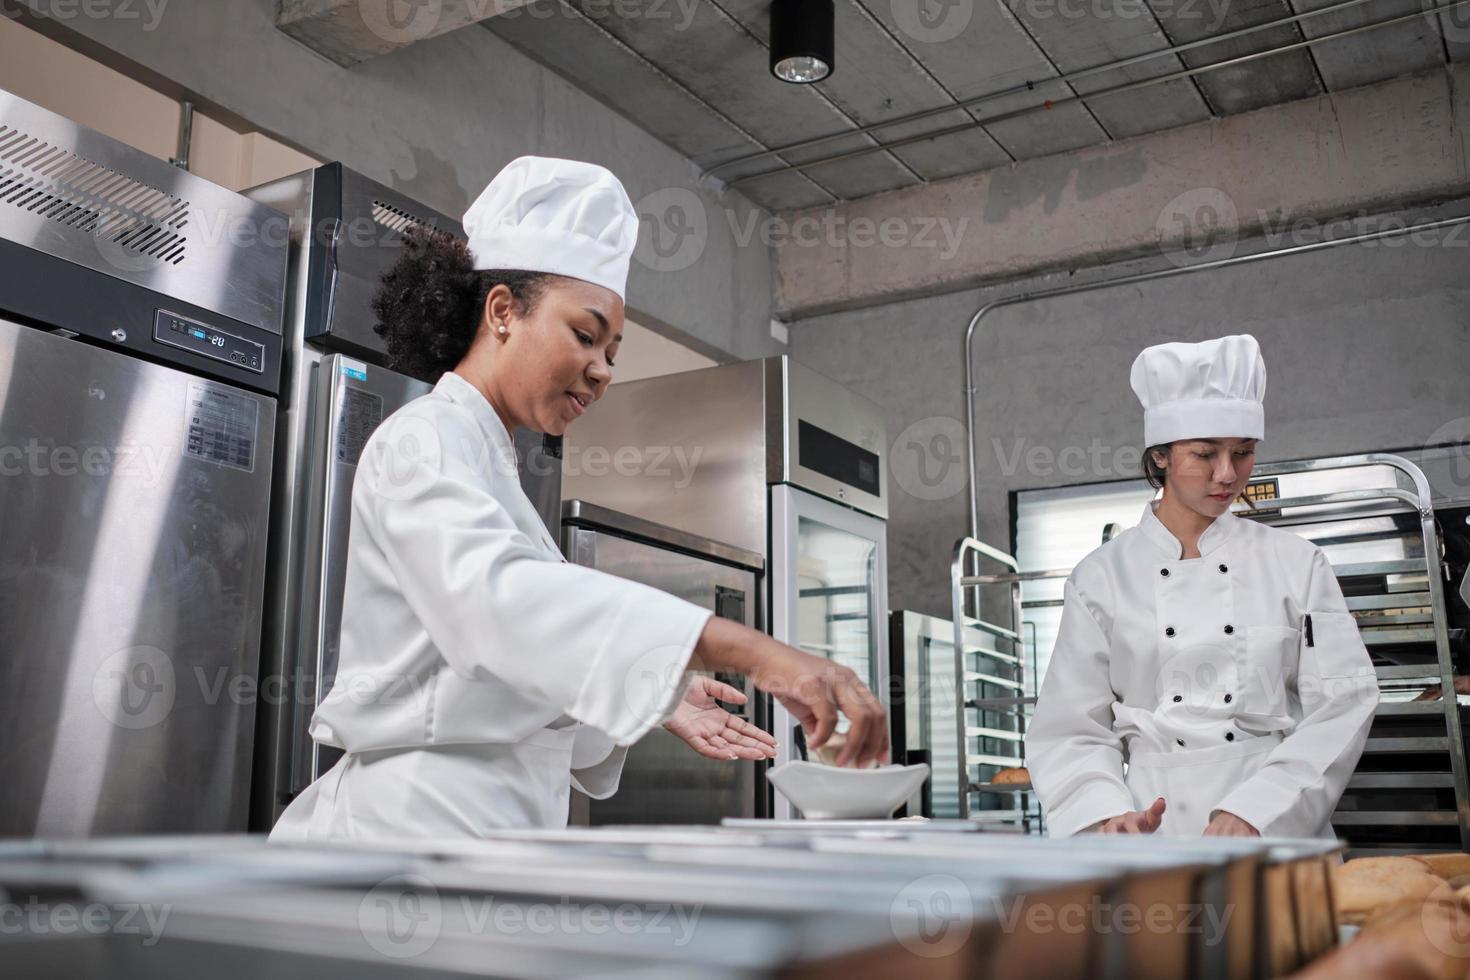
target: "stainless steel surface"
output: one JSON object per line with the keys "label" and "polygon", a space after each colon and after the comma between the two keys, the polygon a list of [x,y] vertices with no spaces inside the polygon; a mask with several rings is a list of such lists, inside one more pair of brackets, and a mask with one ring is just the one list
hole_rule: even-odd
{"label": "stainless steel surface", "polygon": [[347,547],[350,528],[352,488],[363,447],[382,420],[407,403],[431,390],[428,384],[336,353],[321,358],[313,382],[314,443],[326,449],[310,458],[311,470],[305,489],[307,541],[321,543],[302,552],[302,574],[295,601],[302,615],[298,633],[303,639],[290,673],[299,673],[308,684],[294,701],[292,782],[290,792],[297,793],[332,765],[341,753],[313,742],[306,733],[312,712],[331,689],[337,668],[347,567]]}
{"label": "stainless steel surface", "polygon": [[1135,285],[1159,279],[1322,250],[1348,244],[1397,238],[1427,230],[1449,227],[1470,222],[1470,214],[1325,241],[1268,250],[1109,279],[1094,283],[1029,292],[992,301],[979,308],[968,321],[963,341],[964,387],[966,406],[964,453],[967,459],[969,512],[968,537],[978,539],[980,535],[976,455],[974,451],[975,381],[973,346],[975,332],[983,319],[997,309],[1044,299],[1089,292],[1119,286]]}
{"label": "stainless steel surface", "polygon": [[[765,412],[767,370],[763,362],[752,361],[613,385],[599,402],[567,432],[564,441],[562,495],[763,555],[767,555],[766,494],[767,478]],[[613,464],[619,452],[636,455],[639,465],[620,469]]]}
{"label": "stainless steel surface", "polygon": [[[787,483],[884,519],[887,513],[886,437],[881,409],[869,400],[784,356],[613,385],[596,407],[567,432],[562,495],[765,555],[767,551],[766,485]],[[877,495],[802,464],[804,422],[876,456]]]}
{"label": "stainless steel surface", "polygon": [[327,235],[327,302],[324,318],[308,325],[307,337],[331,336],[319,342],[334,349],[354,349],[384,354],[384,343],[373,331],[373,317],[365,316],[381,277],[399,257],[404,233],[410,228],[434,229],[464,240],[466,235],[459,222],[339,164],[331,164],[317,170],[318,196],[313,199],[312,227]]}
{"label": "stainless steel surface", "polygon": [[1349,789],[1423,787],[1454,788],[1453,774],[1448,772],[1439,773],[1357,773],[1350,778]]}
{"label": "stainless steel surface", "polygon": [[[316,703],[312,683],[317,669],[301,652],[303,620],[310,606],[299,599],[307,590],[319,588],[319,578],[308,573],[309,515],[321,505],[308,491],[323,443],[313,414],[315,386],[322,352],[303,343],[310,255],[306,220],[290,220],[288,284],[276,441],[278,455],[271,495],[270,537],[260,676],[276,680],[283,694],[272,703],[264,698],[258,707],[250,827],[267,831],[298,789],[299,758],[307,754],[292,738],[299,724],[296,717]],[[309,170],[248,191],[251,197],[288,214],[301,215],[309,209],[313,176]],[[310,565],[319,566],[319,549]]]}
{"label": "stainless steel surface", "polygon": [[[885,520],[888,512],[888,470],[886,429],[881,407],[867,398],[823,376],[787,356],[767,359],[766,393],[768,474],[769,483],[788,483]],[[874,477],[878,491],[874,494],[816,470],[802,462],[805,453],[800,426],[805,421],[876,456],[877,471]],[[778,390],[782,397],[773,397]]]}
{"label": "stainless steel surface", "polygon": [[561,519],[563,526],[601,529],[660,547],[746,568],[759,573],[764,570],[764,558],[760,553],[748,551],[639,518],[623,514],[580,500],[565,500],[562,505]]}
{"label": "stainless steel surface", "polygon": [[[1428,665],[1375,666],[1381,684],[1431,676],[1446,691],[1453,690],[1454,665],[1446,614],[1446,600],[1440,562],[1441,548],[1433,507],[1433,493],[1423,471],[1411,461],[1389,452],[1266,464],[1256,467],[1252,479],[1277,479],[1283,500],[1269,502],[1262,520],[1287,526],[1320,543],[1332,561],[1335,575],[1347,581],[1396,576],[1412,576],[1413,590],[1400,590],[1401,601],[1426,592],[1432,623],[1428,628],[1373,628],[1371,618],[1359,617],[1358,624],[1371,653],[1402,659],[1402,649],[1429,647]],[[1371,732],[1363,754],[1443,753],[1445,766],[1453,775],[1453,819],[1427,818],[1437,824],[1456,824],[1461,848],[1470,848],[1470,781],[1459,708],[1453,696],[1438,701],[1442,721],[1433,732]],[[1334,515],[1330,508],[1293,508],[1291,498],[1302,499],[1299,487],[1343,498],[1348,504],[1377,492],[1402,518],[1383,518],[1384,527],[1373,534],[1359,522],[1348,539],[1361,542],[1350,547],[1333,537]],[[1403,826],[1415,825],[1416,821],[1391,821],[1354,815],[1340,821],[1336,817],[1354,808],[1355,802],[1347,798],[1333,818],[1346,826],[1360,826],[1369,820]],[[1375,726],[1399,723],[1404,714],[1387,713],[1375,719]],[[1415,799],[1414,806],[1427,811],[1432,806],[1423,799]],[[1335,494],[1329,491],[1335,486],[1352,488]],[[1344,561],[1345,557],[1371,560]]]}
{"label": "stainless steel surface", "polygon": [[971,821],[952,819],[912,820],[776,820],[726,818],[720,824],[731,829],[761,831],[792,831],[808,834],[854,833],[859,835],[884,837],[898,835],[941,833],[975,833],[980,828]]}
{"label": "stainless steel surface", "polygon": [[[902,728],[904,742],[895,744],[895,752],[918,750],[925,753],[932,772],[929,781],[930,808],[926,816],[959,818],[962,814],[962,798],[970,781],[962,753],[953,736],[962,726],[963,687],[957,687],[956,662],[961,658],[954,646],[954,633],[951,622],[908,611],[896,611],[892,614],[894,623],[890,644],[890,655],[903,686],[890,685],[899,701],[889,706],[896,728]],[[973,631],[967,631],[967,643],[978,646],[981,638]]]}
{"label": "stainless steel surface", "polygon": [[[991,780],[969,778],[969,766],[1024,767],[1024,738],[1027,709],[1035,700],[1024,696],[1028,666],[1020,633],[1023,617],[1021,597],[1021,576],[1016,558],[970,536],[956,543],[951,558],[952,641],[961,654],[955,661],[955,684],[965,701],[965,722],[957,730],[960,757],[965,760],[967,792],[962,795],[962,814],[968,816],[972,809],[971,794],[985,791]],[[1014,752],[980,751],[984,729],[994,725],[970,725],[970,711],[976,711],[978,719],[985,719],[997,697],[985,694],[984,685],[1019,692],[1014,696],[1004,696],[994,708],[995,725],[1014,723],[1014,737],[989,737],[1003,746],[1014,746]],[[1004,585],[1009,591],[1010,626],[983,621],[970,614],[982,605],[982,587],[989,585]],[[1025,831],[1042,824],[1038,800],[1025,792],[1016,794],[1011,819]],[[1010,644],[1011,654],[1005,655],[988,642],[976,643],[966,640],[971,630],[987,634]],[[984,559],[1010,570],[1002,574],[968,575],[966,570]],[[970,684],[981,685],[972,695]],[[1048,578],[1055,573],[1039,573]]]}
{"label": "stainless steel surface", "polygon": [[[579,976],[612,970],[630,976],[833,976],[1122,978],[1142,975],[1246,978],[1290,971],[1331,943],[1332,904],[1324,870],[1341,845],[1328,841],[1076,837],[1063,841],[983,832],[973,824],[896,821],[780,825],[767,821],[734,827],[492,832],[487,840],[383,842],[353,846],[260,845],[259,839],[215,838],[177,848],[94,841],[64,850],[0,852],[0,888],[18,895],[41,884],[82,904],[167,906],[170,918],[153,946],[133,942],[123,975],[159,975],[160,969],[207,964],[221,980],[267,968],[320,976],[454,975]],[[56,975],[56,963],[99,965],[57,939],[42,945],[23,925],[0,934],[0,955],[41,975]],[[1148,910],[1146,929],[1107,919],[1109,910],[1129,905]],[[1287,923],[1291,944],[1277,950],[1280,924]],[[606,929],[590,928],[595,910]]]}
{"label": "stainless steel surface", "polygon": [[95,272],[141,286],[279,336],[285,284],[282,256],[286,246],[284,221],[270,209],[0,89],[0,236]]}
{"label": "stainless steel surface", "polygon": [[519,483],[552,538],[557,539],[562,504],[561,485],[561,439],[520,427],[512,435],[517,461]]}
{"label": "stainless steel surface", "polygon": [[176,154],[169,162],[174,166],[185,171],[190,170],[190,156],[192,144],[194,105],[192,101],[184,100],[181,104],[179,136]]}
{"label": "stainless steel surface", "polygon": [[[629,749],[617,793],[608,799],[586,801],[587,820],[594,825],[664,823],[715,824],[725,817],[753,817],[762,813],[764,764],[749,760],[723,761],[704,758],[666,730],[658,727]],[[630,523],[612,514],[605,529],[569,525],[564,528],[564,551],[569,561],[657,588],[753,628],[759,628],[759,576],[752,570],[698,557],[618,534],[618,529]],[[720,678],[743,690],[749,699],[745,706],[727,706],[731,712],[755,720],[756,690],[746,678],[721,674]]]}
{"label": "stainless steel surface", "polygon": [[25,450],[7,457],[7,476],[0,484],[0,632],[7,655],[0,671],[0,767],[7,788],[0,796],[0,835],[78,836],[138,832],[232,830],[245,826],[257,672],[275,408],[272,399],[35,329],[0,320],[0,445]]}
{"label": "stainless steel surface", "polygon": [[[853,668],[887,708],[889,700],[885,524],[877,518],[842,506],[789,484],[770,487],[771,554],[771,634],[778,640]],[[796,721],[778,702],[772,706],[772,733],[779,739],[775,766],[793,760]],[[783,819],[794,815],[793,809],[785,797],[777,796],[772,814]],[[845,718],[838,730],[846,731]]]}
{"label": "stainless steel surface", "polygon": [[292,243],[306,250],[306,262],[293,271],[302,278],[292,289],[303,290],[303,336],[323,349],[347,352],[380,364],[386,364],[386,347],[373,330],[371,302],[380,278],[400,256],[404,232],[413,227],[436,230],[464,240],[465,233],[457,221],[335,162],[246,190],[246,196],[290,215]]}

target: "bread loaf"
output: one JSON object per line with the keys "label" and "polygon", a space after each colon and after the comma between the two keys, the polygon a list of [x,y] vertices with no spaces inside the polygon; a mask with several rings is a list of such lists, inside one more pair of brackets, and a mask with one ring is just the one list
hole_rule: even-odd
{"label": "bread loaf", "polygon": [[1377,908],[1407,899],[1425,899],[1438,889],[1446,887],[1443,879],[1429,871],[1424,863],[1408,857],[1371,857],[1348,861],[1334,869],[1332,876],[1336,907],[1340,923],[1359,924]]}
{"label": "bread loaf", "polygon": [[1030,780],[1029,771],[1024,767],[1014,767],[999,770],[991,779],[991,783],[1002,785],[1029,784]]}
{"label": "bread loaf", "polygon": [[1407,899],[1381,907],[1367,918],[1355,943],[1363,941],[1384,943],[1393,949],[1411,955],[1429,975],[1440,980],[1460,980],[1470,969],[1470,910],[1448,887],[1441,887],[1425,899]]}
{"label": "bread loaf", "polygon": [[1470,854],[1459,852],[1446,852],[1444,853],[1429,853],[1412,855],[1413,859],[1422,863],[1432,872],[1446,879],[1462,876],[1470,876]]}

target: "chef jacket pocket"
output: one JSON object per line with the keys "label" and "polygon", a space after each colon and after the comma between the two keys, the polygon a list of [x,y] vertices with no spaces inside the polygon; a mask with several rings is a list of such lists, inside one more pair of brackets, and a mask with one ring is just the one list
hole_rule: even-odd
{"label": "chef jacket pocket", "polygon": [[1350,613],[1312,612],[1306,617],[1310,625],[1305,642],[1316,673],[1319,677],[1355,676],[1375,673],[1371,658],[1368,654],[1356,621]]}
{"label": "chef jacket pocket", "polygon": [[1300,630],[1288,627],[1260,626],[1247,628],[1245,639],[1245,660],[1242,671],[1240,713],[1254,716],[1288,716],[1287,685],[1295,683],[1299,654]]}

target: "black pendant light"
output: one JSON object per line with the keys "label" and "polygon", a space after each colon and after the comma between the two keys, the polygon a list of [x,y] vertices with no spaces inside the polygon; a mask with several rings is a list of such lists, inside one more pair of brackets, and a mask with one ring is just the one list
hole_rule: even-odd
{"label": "black pendant light", "polygon": [[771,71],[780,80],[800,84],[814,83],[827,78],[834,69],[834,0],[774,0],[770,13]]}

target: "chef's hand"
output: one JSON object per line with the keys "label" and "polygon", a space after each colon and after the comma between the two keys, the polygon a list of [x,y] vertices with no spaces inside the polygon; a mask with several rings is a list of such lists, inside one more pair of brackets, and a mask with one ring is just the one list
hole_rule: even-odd
{"label": "chef's hand", "polygon": [[1215,814],[1201,836],[1246,837],[1259,837],[1260,833],[1254,826],[1234,814],[1227,811],[1219,810]]}
{"label": "chef's hand", "polygon": [[744,704],[748,698],[740,690],[704,675],[695,674],[691,678],[683,700],[663,727],[680,738],[701,755],[718,760],[750,759],[755,760],[774,758],[776,754],[776,738],[742,718],[731,714],[717,702]]}
{"label": "chef's hand", "polygon": [[1094,832],[1108,834],[1152,834],[1159,828],[1166,806],[1164,798],[1160,797],[1146,810],[1127,812],[1100,822],[1087,829]]}
{"label": "chef's hand", "polygon": [[[1456,675],[1453,679],[1454,690],[1457,695],[1470,695],[1470,675]],[[1442,688],[1439,684],[1422,691],[1413,701],[1429,701],[1440,700],[1442,696]]]}
{"label": "chef's hand", "polygon": [[747,675],[758,688],[774,696],[805,728],[808,748],[814,750],[824,745],[835,731],[840,715],[850,720],[846,743],[836,758],[838,766],[865,766],[889,761],[888,717],[881,703],[852,669],[783,644],[764,634],[728,620],[712,616],[697,644],[690,668],[707,670],[726,669]]}

